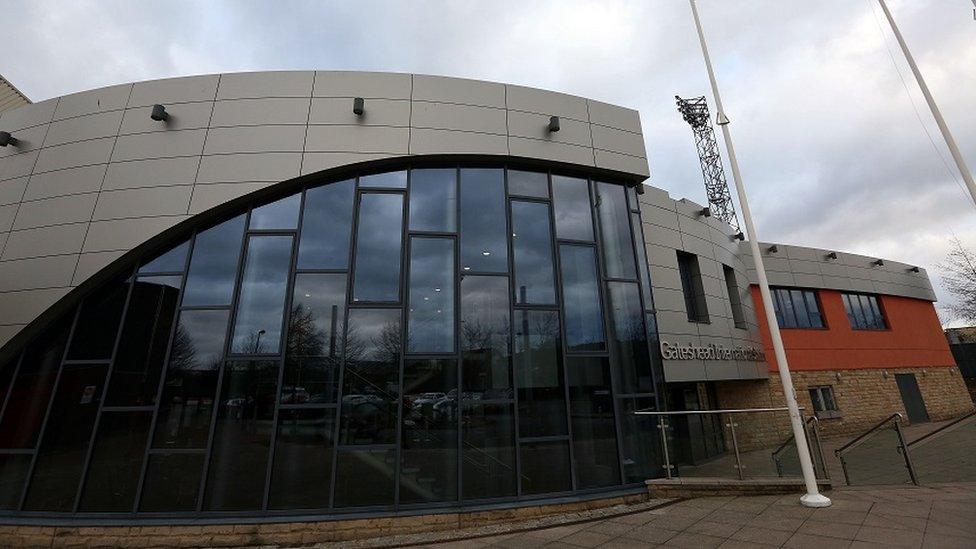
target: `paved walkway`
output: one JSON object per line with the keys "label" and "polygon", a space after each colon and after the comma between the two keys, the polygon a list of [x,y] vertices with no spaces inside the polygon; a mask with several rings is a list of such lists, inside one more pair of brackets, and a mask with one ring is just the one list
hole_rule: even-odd
{"label": "paved walkway", "polygon": [[821,549],[856,547],[903,547],[976,548],[976,487],[975,483],[938,486],[858,489],[854,488],[836,489],[830,495],[835,505],[825,509],[809,509],[798,505],[797,496],[775,496],[704,498],[688,500],[660,508],[554,527],[429,545],[438,549],[463,548],[510,548],[561,547],[641,548],[646,547],[729,548],[807,547]]}

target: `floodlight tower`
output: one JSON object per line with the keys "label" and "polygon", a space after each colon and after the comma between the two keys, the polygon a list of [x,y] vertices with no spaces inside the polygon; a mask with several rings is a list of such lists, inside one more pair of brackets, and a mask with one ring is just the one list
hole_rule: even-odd
{"label": "floodlight tower", "polygon": [[735,229],[736,233],[741,232],[722,164],[714,129],[711,123],[705,96],[686,99],[676,96],[677,106],[684,119],[692,128],[698,153],[711,215],[727,223]]}

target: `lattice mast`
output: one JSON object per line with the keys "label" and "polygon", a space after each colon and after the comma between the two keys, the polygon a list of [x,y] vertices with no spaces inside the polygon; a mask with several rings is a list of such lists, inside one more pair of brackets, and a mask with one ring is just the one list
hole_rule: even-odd
{"label": "lattice mast", "polygon": [[718,147],[705,96],[685,99],[675,95],[679,112],[692,128],[698,153],[711,215],[724,221],[734,228],[737,234],[741,231],[724,172]]}

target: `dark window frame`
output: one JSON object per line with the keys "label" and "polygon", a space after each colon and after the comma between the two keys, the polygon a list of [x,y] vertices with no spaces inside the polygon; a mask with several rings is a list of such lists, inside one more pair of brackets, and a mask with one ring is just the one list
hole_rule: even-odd
{"label": "dark window frame", "polygon": [[677,261],[688,322],[706,324],[710,323],[707,301],[703,283],[698,255],[681,250],[676,250]]}
{"label": "dark window frame", "polygon": [[[769,289],[774,306],[774,312],[780,329],[825,330],[830,330],[823,308],[820,293],[817,289],[778,286],[774,286]],[[798,317],[800,311],[793,300],[792,292],[799,292],[803,300],[803,311],[809,320],[811,312],[808,307],[811,295],[817,308],[816,312],[819,318],[820,326],[801,326]],[[784,293],[790,300],[790,308],[786,310]],[[788,312],[793,320],[788,319],[785,315]]]}
{"label": "dark window frame", "polygon": [[[843,304],[850,328],[854,331],[867,331],[878,332],[889,331],[891,328],[881,295],[862,292],[840,292],[841,299]],[[854,301],[857,297],[857,310],[854,309]],[[871,318],[866,314],[870,312]]]}
{"label": "dark window frame", "polygon": [[808,393],[811,399],[813,409],[815,416],[822,419],[837,418],[842,417],[842,413],[837,403],[836,396],[832,385],[808,386]]}

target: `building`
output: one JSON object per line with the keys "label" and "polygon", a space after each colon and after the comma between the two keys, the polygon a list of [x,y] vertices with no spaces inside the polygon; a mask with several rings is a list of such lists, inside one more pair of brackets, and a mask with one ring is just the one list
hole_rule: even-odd
{"label": "building", "polygon": [[31,103],[29,99],[0,74],[0,112],[22,106]]}
{"label": "building", "polygon": [[[641,491],[643,480],[663,475],[656,424],[631,413],[640,409],[686,409],[777,405],[779,384],[761,324],[747,247],[698,205],[642,183],[649,175],[638,112],[583,98],[517,86],[423,75],[321,71],[208,75],[113,86],[43,101],[0,113],[0,128],[18,141],[0,150],[0,505],[13,521],[33,518],[122,521],[354,516],[516,506]],[[951,417],[970,403],[932,308],[934,296],[925,271],[906,264],[825,250],[763,244],[801,403],[843,433],[905,408],[912,419]],[[786,437],[786,426],[762,425],[771,437]]]}
{"label": "building", "polygon": [[967,387],[975,403],[976,401],[976,327],[963,327],[959,328],[952,328],[945,330],[945,334],[956,362],[965,381]]}

